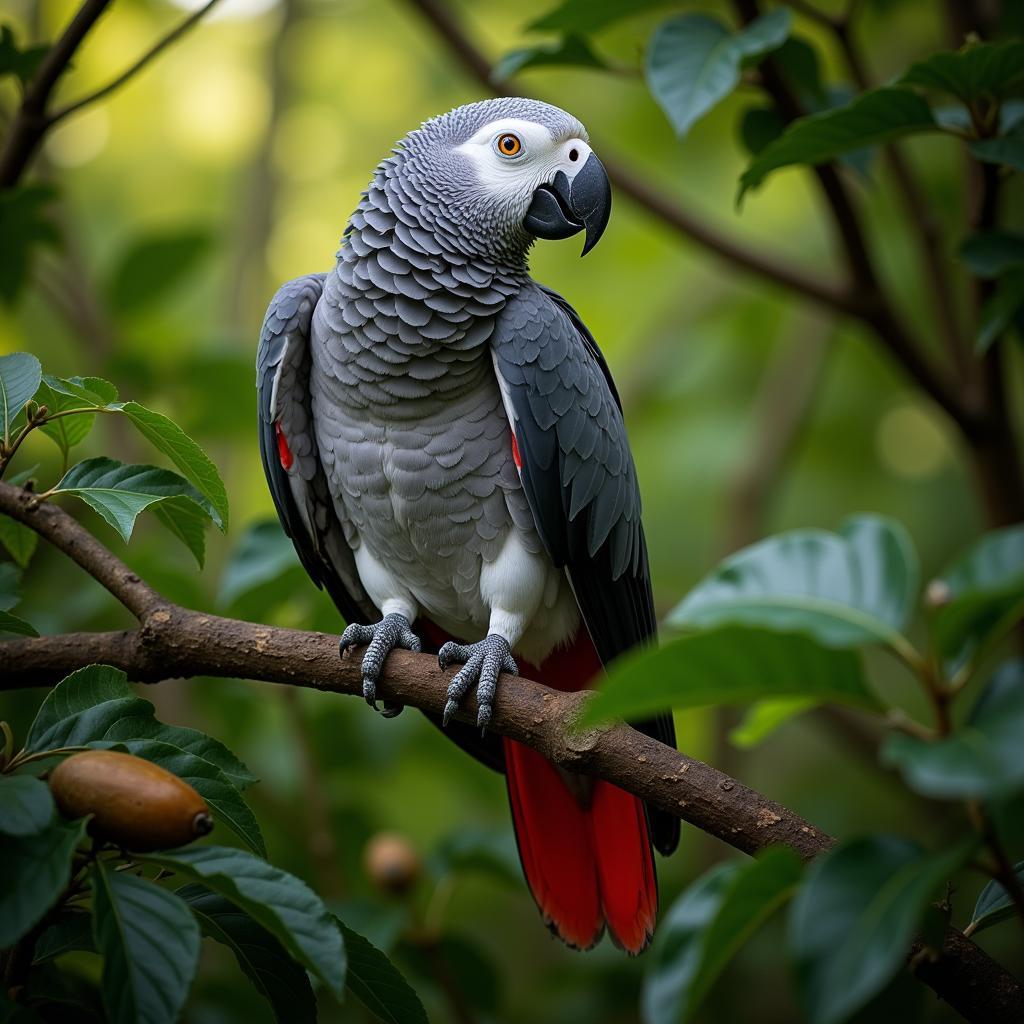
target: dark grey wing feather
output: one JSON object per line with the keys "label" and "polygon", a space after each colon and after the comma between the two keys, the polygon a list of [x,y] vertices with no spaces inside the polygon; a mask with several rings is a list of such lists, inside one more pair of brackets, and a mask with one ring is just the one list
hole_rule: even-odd
{"label": "dark grey wing feather", "polygon": [[[632,648],[655,640],[656,624],[637,478],[623,422],[619,398],[606,363],[594,339],[571,306],[553,291],[530,283],[507,304],[498,319],[491,341],[495,367],[513,426],[522,463],[521,479],[540,537],[555,565],[565,568],[587,628],[604,665]],[[679,819],[649,808],[654,846],[666,854],[678,845]],[[633,724],[649,735],[675,747],[674,727],[669,713]]]}
{"label": "dark grey wing feather", "polygon": [[[263,323],[257,357],[258,426],[261,460],[282,526],[291,539],[302,564],[318,587],[325,588],[347,622],[371,621],[379,617],[361,586],[351,551],[333,505],[316,446],[308,385],[310,369],[309,336],[312,313],[322,293],[324,274],[301,277],[282,286],[272,300]],[[294,460],[288,469],[282,466],[274,423],[283,431]]]}

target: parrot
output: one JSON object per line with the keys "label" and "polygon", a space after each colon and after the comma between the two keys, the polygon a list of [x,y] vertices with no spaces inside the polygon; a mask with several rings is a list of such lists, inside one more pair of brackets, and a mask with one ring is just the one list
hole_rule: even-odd
{"label": "parrot", "polygon": [[[679,843],[679,820],[606,781],[565,771],[529,747],[486,731],[501,673],[519,674],[564,692],[591,687],[614,658],[655,640],[656,625],[638,482],[616,386],[595,339],[569,301],[530,277],[528,255],[536,239],[558,240],[584,232],[583,256],[597,244],[611,216],[611,182],[579,119],[537,99],[508,97],[471,102],[428,120],[405,136],[380,163],[344,229],[334,269],[297,278],[278,289],[263,321],[257,358],[260,455],[277,513],[307,573],[332,599],[347,624],[338,642],[341,655],[362,646],[362,696],[387,717],[402,707],[376,699],[383,661],[394,648],[435,653],[442,668],[459,666],[447,689],[444,715],[429,718],[478,761],[505,774],[513,825],[526,882],[548,928],[571,948],[589,950],[605,934],[630,955],[644,951],[655,932],[658,896],[653,850],[668,856]],[[672,717],[664,712],[634,725],[674,748]],[[451,717],[471,688],[477,697],[477,728]]]}

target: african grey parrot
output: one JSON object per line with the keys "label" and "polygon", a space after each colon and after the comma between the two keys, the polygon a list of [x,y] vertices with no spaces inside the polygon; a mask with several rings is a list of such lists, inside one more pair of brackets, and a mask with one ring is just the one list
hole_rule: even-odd
{"label": "african grey parrot", "polygon": [[[633,954],[644,949],[652,936],[658,904],[652,847],[670,854],[678,843],[678,821],[608,783],[566,773],[520,744],[447,720],[467,691],[476,686],[479,726],[486,726],[500,672],[523,674],[565,691],[583,688],[615,657],[654,638],[655,623],[636,475],[614,383],[595,341],[570,304],[529,277],[527,254],[535,238],[562,239],[585,229],[584,254],[599,240],[610,214],[610,183],[581,123],[563,110],[538,101],[504,97],[459,107],[411,132],[380,165],[348,223],[334,270],[293,280],[279,290],[268,308],[259,343],[257,375],[262,460],[279,516],[312,580],[327,589],[347,622],[339,647],[368,644],[362,663],[364,695],[372,707],[382,662],[394,647],[437,650],[440,663],[463,665],[450,684],[443,722],[452,738],[489,766],[505,771],[520,856],[530,889],[550,929],[571,946],[589,949],[607,926],[614,941]],[[672,719],[663,714],[637,727],[674,746]]]}

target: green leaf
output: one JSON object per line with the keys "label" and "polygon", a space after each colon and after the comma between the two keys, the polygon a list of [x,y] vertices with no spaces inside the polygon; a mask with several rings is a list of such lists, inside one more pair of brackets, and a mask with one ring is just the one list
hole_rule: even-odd
{"label": "green leaf", "polygon": [[215,511],[212,519],[224,532],[228,523],[228,500],[225,487],[215,466],[198,444],[168,417],[148,409],[133,401],[113,406],[129,418],[136,427],[157,449],[170,458],[182,473],[207,499]]}
{"label": "green leaf", "polygon": [[775,107],[750,107],[746,109],[741,118],[739,130],[741,141],[751,155],[756,155],[782,134],[785,129],[785,122]]}
{"label": "green leaf", "polygon": [[1024,267],[1024,235],[1008,231],[994,230],[969,236],[959,247],[959,256],[975,275],[984,278],[995,278],[1009,270]]}
{"label": "green leaf", "polygon": [[824,648],[807,636],[751,627],[723,626],[701,633],[678,636],[662,646],[632,653],[613,663],[608,676],[582,714],[579,725],[586,727],[613,717],[630,719],[666,709],[750,702],[779,697],[810,697],[820,702],[832,701],[872,710],[880,710],[878,699],[868,690],[858,656],[854,652]]}
{"label": "green leaf", "polygon": [[528,25],[527,29],[533,31],[552,31],[581,34],[593,33],[619,20],[636,15],[644,11],[668,5],[672,0],[590,0],[564,0],[557,7]]}
{"label": "green leaf", "polygon": [[174,1024],[180,1015],[197,969],[200,946],[199,928],[188,907],[178,896],[154,883],[125,872],[117,872],[98,860],[91,870],[95,945],[103,957],[102,991],[104,1004],[110,1024]]}
{"label": "green leaf", "polygon": [[219,741],[194,729],[163,724],[154,718],[154,705],[136,694],[123,671],[106,665],[90,665],[66,677],[47,695],[29,731],[26,747],[32,752],[66,746],[80,745],[95,740],[157,740],[171,745],[216,765],[237,788],[242,789],[257,780],[240,760]]}
{"label": "green leaf", "polygon": [[20,599],[20,571],[15,564],[0,561],[0,610],[7,610],[17,605]]}
{"label": "green leaf", "polygon": [[964,726],[947,738],[932,743],[901,733],[891,734],[880,752],[883,763],[897,767],[910,788],[929,797],[951,799],[1005,799],[1024,789],[1024,695],[1024,661],[1014,660],[1003,664],[994,675]]}
{"label": "green leaf", "polygon": [[138,861],[160,864],[187,878],[205,885],[240,908],[277,938],[294,958],[319,977],[339,998],[345,982],[345,951],[341,935],[320,899],[302,881],[243,851],[213,846],[202,846],[135,856]]}
{"label": "green leaf", "polygon": [[[40,427],[41,432],[55,442],[65,458],[73,447],[81,443],[90,432],[94,424],[95,416],[89,412],[69,416],[65,416],[43,423]],[[35,401],[41,406],[45,406],[49,414],[80,408],[82,404],[80,400],[52,389],[44,379],[35,395]]]}
{"label": "green leaf", "polygon": [[677,16],[663,23],[653,35],[647,51],[646,74],[649,88],[680,136],[685,136],[694,123],[734,90],[739,81],[742,62],[759,57],[781,46],[789,32],[790,16],[788,9],[781,8],[760,17],[738,32],[733,32],[714,18],[699,14]]}
{"label": "green leaf", "polygon": [[[17,352],[0,357],[0,423],[5,441],[11,439],[11,426],[17,415],[36,392],[41,380],[41,367],[38,359],[33,355],[23,352]],[[3,215],[3,209],[0,205],[0,219]],[[8,225],[4,223],[6,238]]]}
{"label": "green leaf", "polygon": [[335,918],[344,940],[347,962],[346,987],[377,1019],[388,1024],[427,1024],[428,1018],[417,994],[390,960],[370,942],[339,919]]}
{"label": "green leaf", "polygon": [[939,577],[947,598],[933,617],[933,632],[938,648],[945,658],[958,659],[981,648],[990,637],[998,635],[1023,610],[1020,606],[1024,600],[1024,523],[985,533]]}
{"label": "green leaf", "polygon": [[810,1024],[841,1024],[885,986],[906,959],[914,934],[930,901],[970,855],[973,846],[961,845],[937,855],[929,855],[917,845],[900,837],[879,835],[847,841],[813,863],[792,907],[789,922],[789,947],[796,964],[798,986]]}
{"label": "green leaf", "polygon": [[950,94],[968,105],[981,98],[999,100],[1024,82],[1024,42],[1014,40],[1003,43],[970,43],[959,51],[936,53],[912,65],[900,80],[900,84],[918,86],[931,90]]}
{"label": "green leaf", "polygon": [[42,919],[43,915],[54,905],[70,880],[72,855],[85,830],[85,820],[69,823],[56,816],[44,830],[28,836],[7,838],[0,845],[0,878],[4,879],[0,891],[0,949],[11,946]]}
{"label": "green leaf", "polygon": [[300,568],[293,544],[281,527],[279,519],[259,521],[248,528],[230,552],[221,581],[217,599],[219,605],[226,608],[245,596],[258,589],[277,582],[283,576]]}
{"label": "green leaf", "polygon": [[791,36],[773,55],[773,63],[778,69],[803,106],[811,112],[816,112],[830,106],[828,93],[823,80],[818,52],[809,41],[801,37]]}
{"label": "green leaf", "polygon": [[189,228],[171,233],[157,234],[141,237],[126,249],[111,275],[107,289],[110,304],[116,314],[135,315],[160,304],[170,297],[182,282],[201,267],[211,248],[211,236],[204,228]]}
{"label": "green leaf", "polygon": [[0,833],[11,836],[25,836],[37,834],[48,826],[54,816],[54,804],[48,786],[39,779],[28,775],[0,775]]}
{"label": "green leaf", "polygon": [[35,531],[6,515],[0,515],[0,542],[20,568],[26,568],[37,546],[38,535]]}
{"label": "green leaf", "polygon": [[742,199],[745,192],[760,185],[774,170],[795,164],[815,165],[827,162],[851,151],[880,144],[914,133],[939,130],[928,105],[920,96],[905,88],[887,87],[862,94],[844,107],[819,113],[794,121],[782,136],[759,153],[741,176],[738,199]]}
{"label": "green leaf", "polygon": [[1016,269],[1006,273],[999,281],[995,292],[985,303],[981,311],[978,332],[975,341],[975,352],[983,355],[1013,324],[1018,313],[1024,306],[1024,269]]}
{"label": "green leaf", "polygon": [[667,618],[672,627],[701,628],[733,623],[806,633],[828,647],[849,647],[880,643],[905,653],[910,645],[901,634],[910,616],[918,591],[918,560],[912,543],[902,525],[884,517],[863,515],[847,519],[837,535],[821,530],[796,530],[771,537],[731,556],[695,587]]}
{"label": "green leaf", "polygon": [[495,82],[503,82],[517,73],[526,69],[549,66],[575,66],[602,69],[606,67],[605,63],[593,50],[585,38],[574,35],[568,35],[554,43],[537,45],[515,49],[507,53],[498,61],[491,74],[491,80]]}
{"label": "green leaf", "polygon": [[[999,882],[993,880],[988,882],[978,897],[972,915],[971,921],[964,933],[971,935],[1013,917],[1015,913],[1013,902],[1004,886]],[[1014,865],[1014,871],[1020,883],[1024,885],[1024,860]]]}
{"label": "green leaf", "polygon": [[1024,131],[1018,130],[1003,136],[973,141],[968,144],[969,151],[979,160],[989,163],[1003,164],[1019,172],[1024,171]]}
{"label": "green leaf", "polygon": [[3,243],[0,247],[0,300],[11,306],[19,297],[30,278],[35,250],[44,246],[55,247],[60,241],[59,232],[50,217],[49,209],[58,194],[52,185],[34,183],[0,190],[0,222],[3,226]]}
{"label": "green leaf", "polygon": [[69,952],[80,951],[95,952],[91,914],[68,905],[59,915],[56,921],[45,929],[36,944],[33,960],[33,965],[45,963]]}
{"label": "green leaf", "polygon": [[17,44],[12,29],[6,24],[0,27],[0,76],[15,75],[23,85],[27,85],[50,48],[44,45],[32,46],[20,49]]}
{"label": "green leaf", "polygon": [[100,377],[81,377],[61,378],[45,375],[43,379],[50,389],[78,401],[79,405],[86,406],[104,407],[117,401],[118,393],[116,386]]}
{"label": "green leaf", "polygon": [[792,895],[801,876],[801,863],[795,852],[776,846],[748,865],[732,862],[716,866],[691,885],[673,905],[661,924],[652,955],[653,962],[644,977],[641,995],[641,1011],[644,1024],[674,1024],[690,1020],[729,961],[768,917]]}
{"label": "green leaf", "polygon": [[12,633],[18,635],[34,637],[39,635],[35,628],[27,621],[7,611],[0,611],[0,632]]}
{"label": "green leaf", "polygon": [[733,728],[729,734],[729,740],[733,745],[742,749],[749,749],[759,744],[789,720],[815,707],[817,703],[813,698],[793,697],[759,702],[749,708],[740,724]]}
{"label": "green leaf", "polygon": [[[55,493],[73,494],[91,506],[116,530],[125,542],[130,539],[138,514],[156,503],[163,503],[163,523],[170,518],[175,524],[174,532],[184,541],[193,538],[193,525],[199,510],[215,522],[219,521],[218,514],[210,502],[186,480],[171,471],[144,465],[125,465],[104,457],[87,460],[71,468],[56,486]],[[190,544],[190,548],[201,566],[203,552]]]}
{"label": "green leaf", "polygon": [[204,935],[228,947],[234,954],[242,971],[260,994],[269,1002],[276,1020],[285,1024],[314,1024],[317,1018],[315,997],[306,972],[287,952],[274,936],[230,901],[201,885],[191,884],[178,890],[177,895],[186,902],[197,920]]}

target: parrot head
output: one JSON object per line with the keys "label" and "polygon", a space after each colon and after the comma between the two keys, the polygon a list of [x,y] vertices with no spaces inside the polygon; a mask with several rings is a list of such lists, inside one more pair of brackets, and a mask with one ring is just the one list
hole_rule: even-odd
{"label": "parrot head", "polygon": [[499,98],[465,105],[430,120],[403,140],[404,171],[420,195],[429,196],[431,205],[462,234],[468,233],[488,255],[506,255],[518,251],[524,254],[535,238],[563,239],[585,230],[584,255],[596,245],[608,222],[611,205],[610,183],[603,165],[589,145],[586,130],[574,116],[550,104],[523,98]]}

